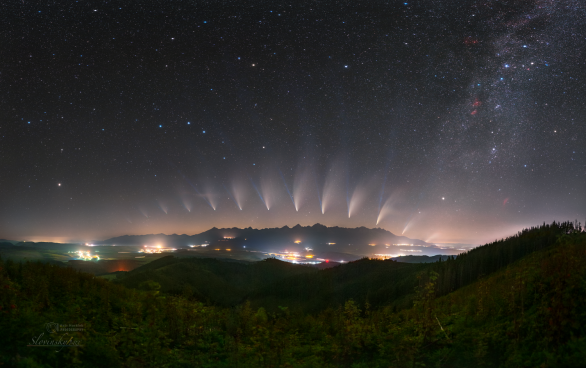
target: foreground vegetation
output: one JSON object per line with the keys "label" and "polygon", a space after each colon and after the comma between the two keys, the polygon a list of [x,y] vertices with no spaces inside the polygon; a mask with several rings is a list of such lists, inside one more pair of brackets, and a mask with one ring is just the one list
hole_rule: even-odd
{"label": "foreground vegetation", "polygon": [[[408,265],[387,261],[360,260],[355,263],[317,272],[301,271],[270,283],[261,283],[257,290],[239,288],[244,302],[230,306],[215,302],[191,287],[165,292],[158,281],[133,275],[134,289],[100,278],[51,264],[0,262],[0,362],[7,366],[174,367],[439,367],[580,367],[586,356],[586,262],[586,235],[578,224],[555,223],[526,230],[508,239],[490,244],[444,262]],[[83,347],[27,347],[42,333],[53,336],[44,326],[48,322],[83,325],[84,331],[70,333]],[[289,271],[274,270],[279,264],[269,260],[270,266],[260,265],[255,268],[282,275]],[[390,273],[395,276],[383,282],[377,279]],[[220,286],[227,279],[215,273]],[[320,306],[308,309],[307,299]],[[360,292],[369,281],[376,286]],[[202,275],[215,269],[213,263]]]}

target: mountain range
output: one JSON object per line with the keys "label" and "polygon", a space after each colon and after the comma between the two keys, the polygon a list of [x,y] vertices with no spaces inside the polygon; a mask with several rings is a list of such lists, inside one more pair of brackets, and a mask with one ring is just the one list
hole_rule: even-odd
{"label": "mountain range", "polygon": [[161,234],[139,235],[126,235],[108,239],[98,243],[105,245],[111,244],[120,245],[161,245],[165,247],[182,248],[205,245],[215,248],[224,249],[243,249],[267,252],[294,251],[302,251],[307,248],[319,252],[337,252],[361,255],[374,254],[391,254],[404,253],[399,248],[409,252],[424,253],[425,248],[439,249],[439,247],[421,240],[396,235],[386,230],[379,228],[370,229],[365,227],[352,228],[336,227],[329,227],[319,224],[311,226],[300,226],[262,229],[244,228],[213,228],[196,235],[169,235]]}

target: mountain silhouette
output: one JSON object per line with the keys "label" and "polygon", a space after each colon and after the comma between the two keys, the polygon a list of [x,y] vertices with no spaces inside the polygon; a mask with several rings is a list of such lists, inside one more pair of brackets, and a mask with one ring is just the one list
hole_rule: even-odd
{"label": "mountain silhouette", "polygon": [[379,228],[370,229],[365,227],[351,228],[337,227],[328,227],[318,223],[312,226],[306,226],[296,225],[292,228],[285,226],[278,228],[254,229],[250,227],[242,229],[238,228],[213,228],[196,235],[159,234],[141,235],[127,235],[113,238],[100,242],[100,244],[133,245],[162,245],[166,247],[183,248],[205,244],[215,248],[236,250],[241,249],[274,252],[286,250],[291,251],[302,251],[308,248],[318,252],[337,252],[355,254],[395,253],[396,247],[413,247],[417,249],[421,247],[436,247],[421,240],[396,235],[386,230]]}

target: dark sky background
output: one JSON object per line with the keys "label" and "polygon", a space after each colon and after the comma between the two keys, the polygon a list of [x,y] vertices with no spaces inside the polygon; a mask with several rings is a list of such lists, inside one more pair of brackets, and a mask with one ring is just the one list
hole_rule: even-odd
{"label": "dark sky background", "polygon": [[102,239],[123,234],[170,233],[196,234],[213,226],[260,228],[315,224],[377,227],[430,242],[481,244],[548,220],[586,220],[586,5],[584,1],[511,0],[507,1],[171,1],[3,1],[0,9],[0,238],[61,241]]}

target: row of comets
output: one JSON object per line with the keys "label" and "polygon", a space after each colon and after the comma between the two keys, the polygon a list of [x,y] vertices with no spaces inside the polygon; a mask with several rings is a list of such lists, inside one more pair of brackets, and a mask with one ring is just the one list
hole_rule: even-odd
{"label": "row of comets", "polygon": [[[227,205],[231,202],[241,211],[251,207],[258,207],[252,202],[259,201],[269,211],[279,204],[290,201],[291,207],[298,211],[306,206],[315,208],[318,203],[322,214],[332,211],[339,211],[343,208],[344,198],[348,218],[355,216],[364,205],[370,201],[370,208],[378,207],[376,225],[385,219],[396,215],[404,218],[406,209],[413,206],[406,206],[405,191],[395,190],[389,194],[385,192],[387,180],[386,176],[377,184],[375,180],[361,182],[351,187],[348,175],[330,170],[321,186],[317,177],[311,170],[307,170],[301,175],[296,175],[292,183],[288,183],[286,178],[282,171],[277,169],[274,175],[255,180],[251,176],[247,175],[228,184],[211,184],[207,185],[195,184],[186,176],[179,172],[187,185],[180,195],[180,203],[186,211],[191,212],[195,207],[206,206],[214,210]],[[408,230],[414,218],[418,216],[419,211],[409,210],[408,217],[403,232]],[[165,214],[169,214],[169,201],[157,200],[158,206]],[[149,214],[146,207],[139,207],[142,214],[148,218]],[[373,196],[378,191],[378,196]]]}

